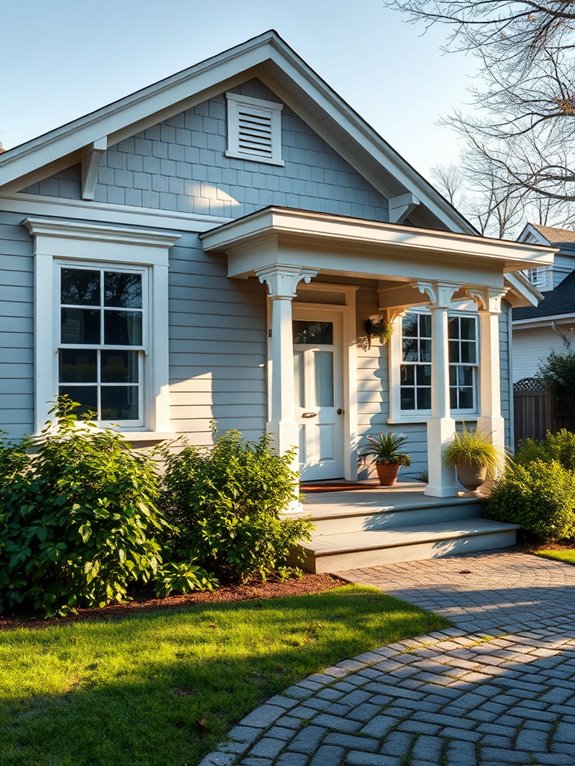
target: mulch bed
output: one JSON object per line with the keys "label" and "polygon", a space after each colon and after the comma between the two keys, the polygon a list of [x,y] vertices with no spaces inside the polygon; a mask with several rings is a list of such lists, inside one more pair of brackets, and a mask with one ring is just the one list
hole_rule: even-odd
{"label": "mulch bed", "polygon": [[286,581],[223,586],[211,592],[196,592],[185,595],[160,598],[137,599],[120,604],[113,604],[100,608],[80,609],[77,614],[62,618],[45,619],[34,616],[0,616],[0,631],[18,628],[42,628],[74,622],[119,619],[134,614],[168,611],[198,604],[205,605],[311,594],[342,586],[347,582],[328,574],[305,574],[301,577],[290,579]]}

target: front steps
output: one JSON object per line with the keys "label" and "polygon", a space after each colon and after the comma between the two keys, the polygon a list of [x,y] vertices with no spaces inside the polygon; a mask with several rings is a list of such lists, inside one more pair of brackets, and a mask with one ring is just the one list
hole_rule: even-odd
{"label": "front steps", "polygon": [[477,498],[433,498],[423,495],[423,487],[417,488],[410,486],[405,492],[389,491],[379,489],[346,491],[309,496],[304,500],[304,514],[312,518],[316,527],[311,541],[301,544],[304,557],[303,566],[307,571],[319,573],[331,572],[489,550],[515,545],[517,526],[488,520],[481,518],[484,500]]}

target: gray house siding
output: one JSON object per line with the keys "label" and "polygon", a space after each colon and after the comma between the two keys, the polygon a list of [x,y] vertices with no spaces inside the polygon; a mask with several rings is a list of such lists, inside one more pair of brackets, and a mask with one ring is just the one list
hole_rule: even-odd
{"label": "gray house siding", "polygon": [[33,429],[33,319],[34,315],[33,296],[33,246],[27,231],[20,224],[22,216],[0,212],[0,425],[0,429],[4,430],[10,438],[19,438]]}
{"label": "gray house siding", "polygon": [[[383,221],[388,221],[388,201],[290,109],[285,104],[282,113],[282,155],[285,167],[226,157],[227,139],[226,99],[222,94],[119,143],[106,151],[101,163],[95,201],[145,208],[237,218],[272,204]],[[80,168],[76,167],[28,187],[24,192],[75,199],[80,199]],[[276,101],[280,100],[258,81],[251,81],[233,91],[246,95]]]}
{"label": "gray house siding", "polygon": [[193,444],[211,443],[210,420],[216,420],[219,430],[240,429],[248,439],[257,439],[264,432],[267,413],[266,376],[267,343],[266,338],[266,291],[256,280],[231,280],[226,277],[226,257],[206,256],[196,235],[182,235],[172,251],[170,261],[170,381],[172,426],[176,432],[186,434]]}

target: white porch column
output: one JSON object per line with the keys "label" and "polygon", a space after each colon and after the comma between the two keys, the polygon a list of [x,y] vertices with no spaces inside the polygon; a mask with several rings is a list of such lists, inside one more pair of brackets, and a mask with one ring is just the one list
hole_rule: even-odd
{"label": "white porch column", "polygon": [[499,317],[501,313],[501,300],[506,291],[487,288],[468,289],[467,294],[477,303],[480,323],[480,396],[479,417],[477,423],[477,428],[490,435],[492,443],[503,452],[505,447],[504,426],[504,420],[501,413],[501,387],[500,364]]}
{"label": "white porch column", "polygon": [[[272,304],[271,331],[271,386],[270,409],[267,430],[272,436],[274,446],[279,454],[283,454],[290,449],[299,445],[298,426],[295,420],[295,403],[292,316],[292,301],[296,294],[297,285],[302,280],[309,284],[312,277],[317,275],[317,271],[286,266],[270,266],[255,272],[261,282],[267,284]],[[298,470],[299,466],[297,452],[294,459],[294,470]]]}
{"label": "white porch column", "polygon": [[455,422],[450,413],[449,361],[448,310],[453,295],[460,286],[448,283],[429,282],[417,282],[420,292],[427,294],[430,300],[432,345],[431,382],[432,416],[428,419],[427,430],[428,464],[428,485],[425,491],[427,495],[439,497],[454,496],[458,491],[453,468],[446,465],[443,460],[443,449],[446,442],[450,440],[455,432]]}

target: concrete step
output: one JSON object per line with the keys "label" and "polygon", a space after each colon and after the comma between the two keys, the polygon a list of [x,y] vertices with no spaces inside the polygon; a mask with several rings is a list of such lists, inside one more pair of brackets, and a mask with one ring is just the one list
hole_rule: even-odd
{"label": "concrete step", "polygon": [[394,530],[374,530],[326,535],[315,535],[311,541],[300,546],[304,555],[303,567],[308,571],[319,573],[342,571],[405,561],[412,561],[507,547],[515,544],[518,526],[477,518],[468,520],[440,522],[407,526]]}
{"label": "concrete step", "polygon": [[365,504],[359,505],[357,499],[353,506],[343,507],[328,505],[322,510],[318,506],[304,507],[304,514],[312,518],[315,526],[315,535],[345,534],[364,531],[383,530],[397,530],[405,528],[447,522],[461,522],[482,516],[485,501],[475,498],[439,499],[435,502],[427,501],[403,507],[397,505],[383,506],[366,498]]}

